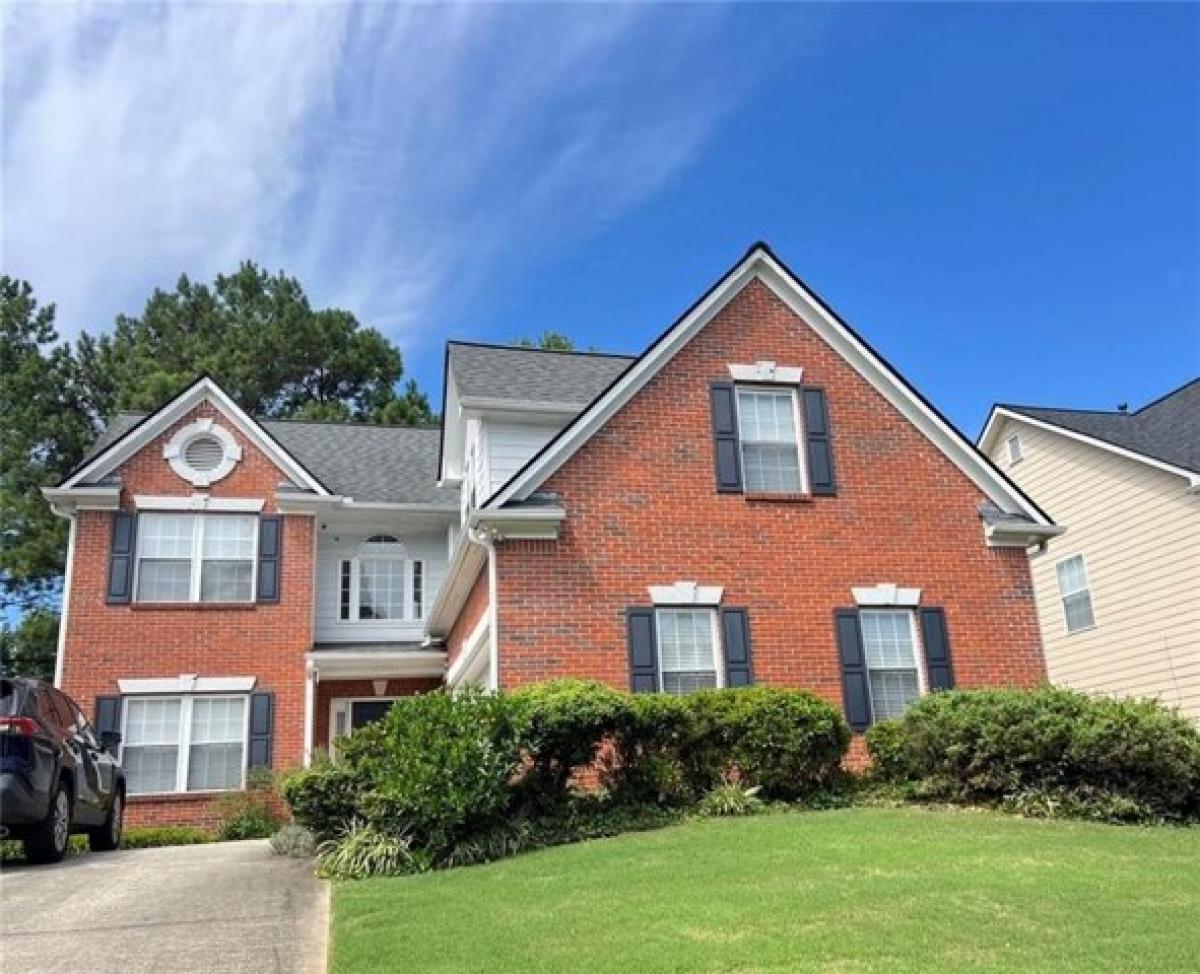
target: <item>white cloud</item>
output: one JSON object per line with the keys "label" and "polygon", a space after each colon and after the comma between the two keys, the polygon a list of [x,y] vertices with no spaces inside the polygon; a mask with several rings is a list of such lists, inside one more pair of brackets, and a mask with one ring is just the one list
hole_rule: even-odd
{"label": "white cloud", "polygon": [[594,232],[648,198],[695,158],[750,81],[746,70],[720,61],[722,10],[714,8],[407,6],[381,4],[181,5],[9,7],[4,17],[3,269],[31,279],[43,300],[57,300],[64,333],[105,328],[118,311],[138,311],[152,285],[170,286],[181,271],[204,280],[248,257],[298,275],[316,302],[341,304],[408,344],[423,337],[418,330],[462,302],[487,276],[531,266],[538,252]]}

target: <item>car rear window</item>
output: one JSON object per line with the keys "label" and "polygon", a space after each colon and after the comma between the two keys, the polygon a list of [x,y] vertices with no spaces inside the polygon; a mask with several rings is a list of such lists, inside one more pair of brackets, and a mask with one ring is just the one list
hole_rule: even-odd
{"label": "car rear window", "polygon": [[0,679],[0,715],[9,716],[20,714],[23,701],[22,688],[15,682],[5,679]]}

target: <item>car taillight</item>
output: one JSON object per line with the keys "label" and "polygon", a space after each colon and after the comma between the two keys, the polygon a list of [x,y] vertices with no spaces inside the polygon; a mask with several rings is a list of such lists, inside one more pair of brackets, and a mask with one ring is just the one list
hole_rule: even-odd
{"label": "car taillight", "polygon": [[0,734],[14,734],[20,736],[35,736],[38,731],[38,725],[33,719],[26,717],[20,717],[2,716],[0,720]]}

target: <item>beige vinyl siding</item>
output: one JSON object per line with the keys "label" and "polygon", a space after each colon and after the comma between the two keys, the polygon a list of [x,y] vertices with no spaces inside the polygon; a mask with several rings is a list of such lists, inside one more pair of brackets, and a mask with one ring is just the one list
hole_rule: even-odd
{"label": "beige vinyl siding", "polygon": [[[1190,493],[1185,479],[1058,434],[1007,419],[990,454],[1000,467],[1068,532],[1050,543],[1047,552],[1030,557],[1050,679],[1055,683],[1094,692],[1155,697],[1200,721],[1200,495]],[[1096,627],[1068,635],[1054,566],[1075,553],[1084,555]],[[1018,431],[1024,459],[1009,463],[1007,438]]]}

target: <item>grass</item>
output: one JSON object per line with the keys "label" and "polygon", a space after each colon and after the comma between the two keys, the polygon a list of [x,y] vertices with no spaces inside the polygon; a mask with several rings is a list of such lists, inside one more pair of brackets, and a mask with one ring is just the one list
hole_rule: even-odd
{"label": "grass", "polygon": [[1118,827],[1072,822],[1027,820],[985,813],[907,809],[859,808],[691,822],[678,827],[547,850],[488,865],[420,876],[339,884],[334,891],[332,970],[335,974],[412,970],[434,972],[639,972],[910,972],[1195,972],[1200,947],[1200,829]]}

